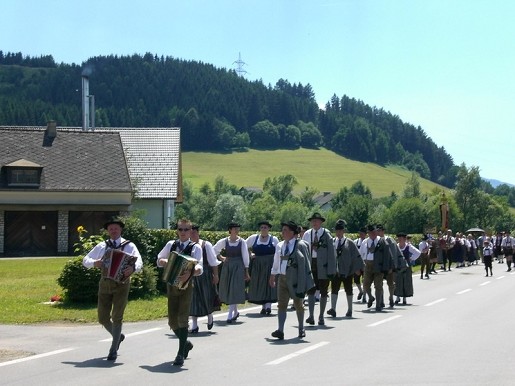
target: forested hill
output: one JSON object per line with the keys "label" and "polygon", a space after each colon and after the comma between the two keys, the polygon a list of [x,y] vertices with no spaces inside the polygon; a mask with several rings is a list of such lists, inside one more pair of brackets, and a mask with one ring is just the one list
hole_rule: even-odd
{"label": "forested hill", "polygon": [[398,164],[418,172],[421,176],[449,187],[454,185],[458,168],[454,164],[451,156],[428,137],[420,127],[402,121],[398,116],[345,95],[339,97],[335,94],[322,110],[318,107],[312,87],[308,84],[292,84],[282,78],[274,85],[265,85],[260,81],[249,81],[232,70],[217,68],[209,64],[154,55],[110,56],[93,57],[81,65],[56,63],[51,56],[28,57],[18,53],[7,53],[0,51],[0,125],[45,125],[49,119],[56,120],[59,126],[81,126],[81,74],[86,70],[90,75],[90,94],[95,95],[96,113],[96,126],[129,127],[159,127],[178,126],[182,128],[182,144],[184,150],[218,151],[247,148],[270,149],[315,148],[323,146],[350,159],[373,162],[381,165]]}

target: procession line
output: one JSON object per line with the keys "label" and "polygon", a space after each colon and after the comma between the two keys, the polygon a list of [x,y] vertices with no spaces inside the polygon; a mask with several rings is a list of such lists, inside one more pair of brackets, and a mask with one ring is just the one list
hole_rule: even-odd
{"label": "procession line", "polygon": [[402,316],[400,315],[396,315],[391,317],[390,317],[381,321],[377,322],[367,325],[367,327],[374,327],[391,321],[400,317]]}
{"label": "procession line", "polygon": [[59,354],[70,351],[76,349],[74,348],[64,348],[66,349],[62,349],[49,352],[35,355],[17,359],[5,362],[0,363],[0,367],[28,361],[41,358]]}
{"label": "procession line", "polygon": [[425,306],[431,306],[444,301],[448,299],[445,298],[442,298],[437,300],[426,304]]}

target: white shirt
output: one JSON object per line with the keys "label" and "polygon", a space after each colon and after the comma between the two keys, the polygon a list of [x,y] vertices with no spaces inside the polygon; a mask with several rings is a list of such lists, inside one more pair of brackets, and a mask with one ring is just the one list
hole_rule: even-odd
{"label": "white shirt", "polygon": [[429,244],[424,240],[419,243],[419,250],[423,253],[428,253],[429,251]]}
{"label": "white shirt", "polygon": [[374,243],[374,248],[377,247],[380,237],[378,234],[374,240],[373,240],[369,237],[366,238],[362,243],[360,247],[360,253],[365,261],[373,261],[374,259],[374,253],[372,249],[371,250],[372,244],[373,241]]}
{"label": "white shirt", "polygon": [[[285,275],[287,267],[287,259],[281,259],[281,256],[286,256],[285,251],[286,253],[286,241],[283,240],[276,245],[273,264],[271,271],[272,276],[278,274]],[[293,238],[287,243],[288,247],[288,256],[293,252],[295,245],[296,240],[297,239]]]}
{"label": "white shirt", "polygon": [[399,248],[401,251],[402,253],[407,247],[410,253],[409,259],[411,263],[412,262],[413,262],[420,256],[421,252],[411,244],[407,243],[406,243],[404,247],[402,249],[399,244],[397,244]]}
{"label": "white shirt", "polygon": [[318,241],[320,241],[320,239],[324,233],[325,232],[325,228],[321,227],[318,231],[312,228],[305,232],[302,239],[307,242],[308,245],[310,249],[311,257],[313,258],[317,258],[317,250],[312,248],[312,244],[314,241],[316,236],[318,237]]}
{"label": "white shirt", "polygon": [[[103,241],[96,245],[83,259],[83,266],[87,268],[93,268],[95,261],[101,260],[105,253],[109,248],[105,241]],[[122,251],[132,256],[136,256],[137,258],[135,265],[135,272],[139,272],[142,268],[143,264],[141,256],[135,244],[131,242],[125,245]],[[127,240],[121,237],[115,241],[117,246]]]}
{"label": "white shirt", "polygon": [[235,242],[231,242],[229,238],[226,237],[219,240],[217,242],[214,246],[214,249],[217,256],[221,252],[223,248],[224,249],[226,245],[226,240],[228,244],[228,245],[233,247],[237,246],[241,239],[241,253],[244,265],[247,269],[249,266],[249,252],[247,248],[247,244],[244,239],[238,236],[238,237]]}
{"label": "white shirt", "polygon": [[199,239],[198,243],[201,247],[202,249],[202,245],[204,247],[206,251],[206,255],[209,266],[213,267],[217,266],[222,263],[217,259],[215,251],[212,244],[209,241],[205,240]]}
{"label": "white shirt", "polygon": [[[167,261],[172,251],[172,247],[175,241],[176,240],[171,240],[167,242],[167,243],[159,253],[157,257],[157,266],[161,267],[165,266],[165,260]],[[191,253],[191,257],[196,259],[198,262],[195,267],[195,271],[200,270],[199,274],[194,276],[198,276],[203,273],[203,263],[202,250],[198,243],[195,243],[192,248]],[[176,251],[179,251],[179,247],[180,243],[187,243],[191,240],[187,239],[189,240],[183,242],[179,242]]]}

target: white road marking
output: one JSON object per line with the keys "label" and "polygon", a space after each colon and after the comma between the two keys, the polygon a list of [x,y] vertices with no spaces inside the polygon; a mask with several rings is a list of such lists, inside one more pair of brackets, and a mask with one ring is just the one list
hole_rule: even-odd
{"label": "white road marking", "polygon": [[459,295],[472,291],[472,289],[466,289],[461,291],[456,293],[458,295]]}
{"label": "white road marking", "polygon": [[480,286],[484,286],[490,284],[491,282],[492,281],[487,281],[482,283],[481,282]]}
{"label": "white road marking", "polygon": [[291,359],[319,348],[329,344],[329,342],[324,341],[317,344],[308,347],[293,353],[277,359],[273,361],[266,363],[266,365],[277,365]]}
{"label": "white road marking", "polygon": [[503,276],[497,277],[496,280],[499,280],[505,278],[504,274]]}
{"label": "white road marking", "polygon": [[367,325],[367,327],[373,327],[389,322],[402,316],[403,315],[396,315],[391,317],[375,323]]}
{"label": "white road marking", "polygon": [[435,301],[429,303],[424,306],[431,306],[444,301],[448,299],[445,298],[440,298],[442,299],[439,299]]}
{"label": "white road marking", "polygon": [[28,361],[41,358],[59,354],[70,351],[76,349],[74,348],[67,348],[63,349],[57,350],[50,352],[44,353],[30,356],[9,361],[0,363],[0,367]]}
{"label": "white road marking", "polygon": [[[161,327],[158,328],[154,328],[146,330],[139,331],[127,334],[124,335],[127,337],[128,337],[140,335],[156,331],[164,329]],[[107,338],[109,339],[105,339],[98,341],[101,342],[111,342],[112,340],[112,338]]]}

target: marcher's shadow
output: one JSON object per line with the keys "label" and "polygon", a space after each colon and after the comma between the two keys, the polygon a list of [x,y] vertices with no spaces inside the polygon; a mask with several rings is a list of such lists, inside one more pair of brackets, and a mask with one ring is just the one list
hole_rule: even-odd
{"label": "marcher's shadow", "polygon": [[141,368],[150,372],[155,373],[176,373],[180,372],[185,371],[188,369],[183,367],[185,366],[174,366],[170,362],[166,362],[153,366],[148,365],[144,365],[138,366]]}
{"label": "marcher's shadow", "polygon": [[275,314],[263,315],[258,312],[254,312],[256,313],[248,313],[247,312],[246,317],[254,319],[259,319],[264,318],[264,319],[268,318],[272,316],[276,316]]}
{"label": "marcher's shadow", "polygon": [[311,342],[310,341],[296,337],[292,337],[287,339],[280,340],[275,338],[270,338],[266,337],[265,340],[266,341],[271,344],[275,345],[296,344],[308,344]]}
{"label": "marcher's shadow", "polygon": [[99,358],[93,358],[82,362],[78,362],[64,361],[60,363],[72,365],[78,368],[110,368],[122,365],[124,363],[120,363],[115,361],[107,361],[104,356]]}

